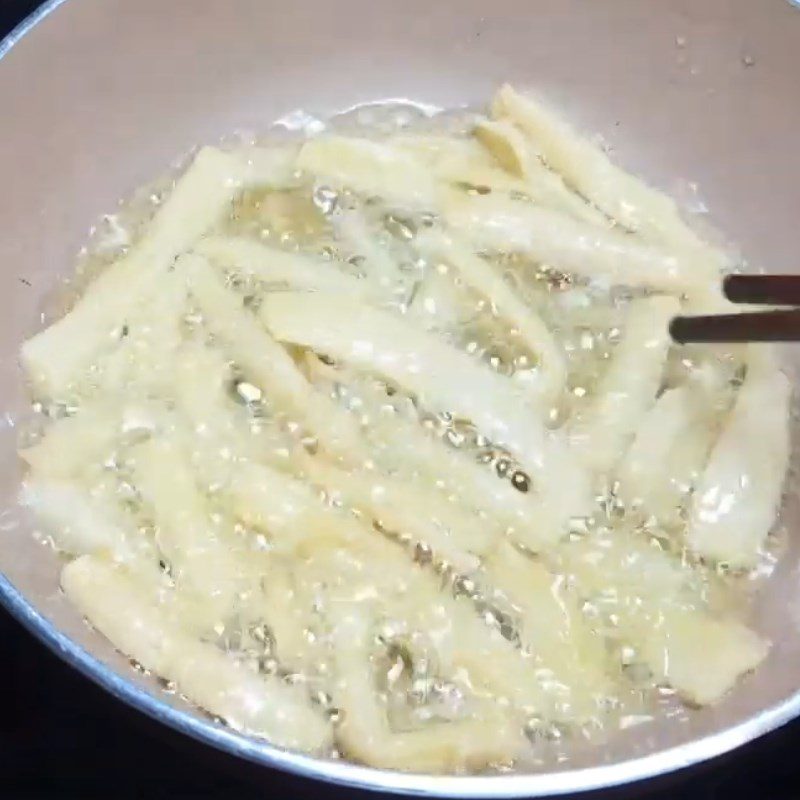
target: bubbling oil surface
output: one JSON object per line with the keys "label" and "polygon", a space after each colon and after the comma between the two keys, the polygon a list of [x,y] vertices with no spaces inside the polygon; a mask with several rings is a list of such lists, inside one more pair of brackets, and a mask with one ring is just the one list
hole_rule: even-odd
{"label": "bubbling oil surface", "polygon": [[[443,595],[470,605],[486,624],[523,653],[559,712],[547,715],[535,707],[523,708],[520,720],[532,746],[526,760],[535,765],[566,758],[575,739],[603,740],[619,730],[689,713],[644,663],[634,632],[653,625],[674,607],[744,615],[753,591],[775,563],[780,544],[774,536],[758,570],[747,575],[704,564],[685,546],[686,505],[694,476],[679,475],[671,513],[660,519],[622,502],[614,483],[598,485],[591,514],[572,520],[568,537],[548,554],[525,554],[548,568],[556,602],[574,604],[604,655],[608,681],[591,714],[571,715],[571,696],[537,651],[525,648],[523,610],[493,583],[480,559],[466,571],[440,558],[428,545],[375,519],[375,529],[404,548],[417,569],[433,576]],[[341,220],[352,213],[363,219],[376,243],[399,267],[385,286],[384,305],[441,336],[487,368],[523,385],[536,378],[540,364],[515,330],[446,263],[421,258],[414,247],[418,233],[437,224],[434,216],[389,208],[378,198],[362,197],[298,175],[289,189],[244,191],[214,233],[240,237],[335,262],[356,279],[367,280],[368,258],[341,235]],[[204,638],[255,672],[307,686],[310,700],[340,726],[347,713],[335,703],[331,604],[379,596],[387,590],[403,596],[402,578],[380,575],[356,555],[336,554],[295,575],[287,591],[297,607],[294,658],[276,650],[276,635],[246,590],[238,596],[234,613],[219,619],[207,618]],[[380,378],[352,372],[346,364],[292,351],[310,382],[355,416],[376,457],[360,466],[369,473],[384,456],[383,468],[415,484],[431,483],[444,503],[471,514],[474,510],[449,474],[425,475],[406,463],[393,463],[383,432],[388,420],[402,420],[523,494],[537,490],[533,480],[509,452],[486,438],[474,425],[441,409],[427,408],[417,398]],[[543,416],[554,430],[590,404],[622,332],[627,308],[639,293],[578,280],[516,254],[490,256],[508,286],[542,317],[564,352],[568,371],[565,391]],[[449,634],[385,612],[375,619],[370,647],[377,696],[394,732],[468,718],[490,704],[508,705],[510,698],[485,697],[464,671],[446,674],[437,660],[437,643]],[[273,464],[290,463],[294,447],[316,453],[317,443],[299,423],[272,407],[269,388],[252,383],[240,365],[231,361],[227,393],[238,406],[238,425]],[[174,171],[138,192],[94,228],[68,293],[79,295],[84,285],[134,246],[171,187]],[[396,134],[467,136],[475,118],[471,112],[434,114],[410,105],[388,104],[355,109],[325,124],[325,129],[377,139]],[[110,497],[135,518],[142,538],[159,546],[159,532],[141,495],[124,449],[143,434],[134,423],[129,434],[97,463],[84,465],[83,474],[94,496]],[[709,348],[673,347],[663,389],[712,374],[716,384],[707,424],[720,427],[741,379],[734,360]],[[257,557],[277,551],[270,532],[232,520],[214,479],[200,478],[212,510],[212,521],[239,552]],[[75,414],[89,402],[109,366],[100,359],[71,396],[33,405],[37,418],[24,435],[23,446],[34,444],[50,421]],[[230,272],[226,284],[256,311],[266,290],[262,282]],[[673,594],[661,596],[636,575],[651,555],[664,565]],[[181,321],[183,334],[215,345],[199,308],[188,307]],[[323,503],[369,523],[366,511],[317,486]],[[142,390],[131,383],[131,394],[119,402],[172,402],[151,386]],[[170,560],[162,553],[159,561],[165,588],[178,588]],[[607,575],[586,579],[586,564],[609,564]],[[634,543],[634,550],[616,554],[620,540]],[[323,124],[299,113],[293,119],[313,122],[315,131]],[[246,143],[271,144],[276,133]],[[485,186],[470,186],[468,193],[487,193]],[[199,464],[206,457],[198,449],[191,461]],[[181,691],[171,682],[163,683],[167,691]]]}

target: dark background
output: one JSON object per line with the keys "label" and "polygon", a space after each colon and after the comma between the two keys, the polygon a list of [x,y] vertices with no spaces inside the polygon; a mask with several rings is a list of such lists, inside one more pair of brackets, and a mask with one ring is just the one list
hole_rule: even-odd
{"label": "dark background", "polygon": [[[172,798],[225,798],[231,800],[311,797],[334,800],[368,800],[379,796],[329,788],[244,765],[156,726],[148,719],[122,705],[62,663],[0,609],[0,750],[0,798]],[[800,800],[800,721],[712,763],[668,779],[613,793],[584,794],[585,800],[719,800],[742,797],[775,800]],[[39,4],[33,0],[0,0],[0,39]],[[2,143],[2,114],[0,110],[0,147]]]}

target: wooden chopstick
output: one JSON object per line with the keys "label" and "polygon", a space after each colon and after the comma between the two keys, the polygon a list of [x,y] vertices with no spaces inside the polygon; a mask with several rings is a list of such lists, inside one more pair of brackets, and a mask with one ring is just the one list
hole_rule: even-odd
{"label": "wooden chopstick", "polygon": [[769,342],[787,342],[800,341],[800,275],[754,275],[732,274],[723,278],[723,293],[728,300],[734,303],[760,304],[797,307],[790,310],[772,310],[747,313],[699,316],[677,316],[670,322],[670,334],[675,341],[682,344],[696,342],[720,343]]}
{"label": "wooden chopstick", "polygon": [[800,275],[754,275],[732,274],[726,276],[723,281],[723,291],[726,298],[735,303],[745,303],[775,305],[800,305]]}
{"label": "wooden chopstick", "polygon": [[800,341],[800,309],[784,310],[722,315],[695,316],[679,316],[672,319],[669,330],[672,337],[677,343],[726,342],[732,343],[745,342],[787,342]]}

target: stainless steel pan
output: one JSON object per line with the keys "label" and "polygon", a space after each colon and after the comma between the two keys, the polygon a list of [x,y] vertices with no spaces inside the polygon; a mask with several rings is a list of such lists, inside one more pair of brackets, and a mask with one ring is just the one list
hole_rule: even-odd
{"label": "stainless steel pan", "polygon": [[[0,46],[0,221],[0,410],[0,508],[11,508],[19,473],[15,452],[14,416],[24,402],[16,356],[22,338],[36,328],[44,299],[60,275],[68,274],[91,221],[192,146],[236,130],[259,130],[296,107],[324,114],[368,100],[407,97],[445,106],[482,102],[505,79],[544,92],[585,129],[602,133],[622,163],[679,195],[696,181],[714,225],[740,244],[750,263],[785,271],[796,269],[800,202],[800,107],[797,78],[800,73],[800,10],[785,0],[456,0],[387,2],[362,0],[272,2],[246,0],[52,0]],[[68,662],[126,702],[197,739],[256,762],[329,781],[425,794],[492,797],[546,795],[622,783],[676,769],[731,749],[800,714],[800,505],[791,491],[783,516],[791,544],[778,573],[756,606],[758,626],[776,642],[769,660],[719,707],[691,714],[688,723],[643,726],[598,748],[575,747],[570,760],[533,774],[453,778],[389,773],[287,753],[228,731],[159,690],[81,622],[58,592],[56,556],[32,540],[29,524],[15,512],[0,513],[0,596],[9,609]]]}

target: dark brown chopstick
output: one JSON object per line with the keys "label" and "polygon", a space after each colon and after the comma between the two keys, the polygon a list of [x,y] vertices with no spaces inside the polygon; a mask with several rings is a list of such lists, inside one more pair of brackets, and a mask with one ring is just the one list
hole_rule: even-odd
{"label": "dark brown chopstick", "polygon": [[726,276],[723,281],[723,291],[726,298],[735,303],[745,303],[775,305],[800,305],[800,275],[754,275],[732,274]]}
{"label": "dark brown chopstick", "polygon": [[800,309],[721,315],[674,317],[670,324],[670,334],[675,341],[682,344],[696,342],[726,342],[730,343],[745,342],[787,342],[800,341]]}

